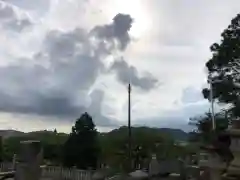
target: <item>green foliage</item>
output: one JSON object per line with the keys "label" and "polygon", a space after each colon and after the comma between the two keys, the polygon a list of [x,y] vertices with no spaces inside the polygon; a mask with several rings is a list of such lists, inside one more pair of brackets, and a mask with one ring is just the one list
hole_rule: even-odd
{"label": "green foliage", "polygon": [[27,133],[22,136],[10,137],[4,140],[3,144],[4,148],[4,159],[10,161],[8,160],[12,160],[13,155],[18,153],[19,152],[20,144],[21,141],[30,140],[40,140],[43,146],[44,158],[52,161],[53,162],[59,162],[59,161],[61,154],[62,145],[64,144],[68,137],[68,135],[63,133],[59,133],[55,134],[54,132],[50,131],[36,131],[38,132],[33,132]]}
{"label": "green foliage", "polygon": [[[50,131],[42,131],[27,133],[18,137],[11,137],[4,140],[4,156],[5,160],[12,161],[13,154],[17,154],[20,146],[20,141],[25,140],[40,140],[42,143],[44,151],[44,158],[49,162],[59,164],[64,160],[64,164],[68,166],[78,165],[77,164],[78,159],[81,159],[81,163],[87,164],[85,159],[90,153],[94,155],[96,161],[97,157],[101,163],[105,163],[111,166],[116,172],[125,168],[129,162],[127,158],[128,156],[128,131],[127,127],[121,127],[110,132],[106,133],[97,133],[94,125],[91,119],[87,118],[85,119],[81,116],[76,122],[75,126],[71,129],[73,130],[71,134],[58,133]],[[173,158],[183,156],[192,151],[193,148],[188,146],[184,147],[175,144],[175,134],[177,133],[187,137],[187,134],[180,131],[169,129],[163,129],[144,127],[132,127],[132,157],[136,162],[143,164],[148,164],[146,160],[150,158],[152,153],[157,154],[158,158]],[[82,164],[78,164],[79,167],[84,168]],[[98,145],[100,146],[101,152],[99,152]],[[89,137],[89,131],[92,132]],[[174,136],[171,135],[174,130]],[[95,145],[97,149],[93,149]],[[96,144],[90,142],[94,142],[95,140]],[[79,155],[80,157],[75,157]]]}
{"label": "green foliage", "polygon": [[191,123],[196,126],[197,130],[193,135],[195,139],[195,141],[198,141],[204,143],[211,143],[214,137],[216,131],[217,132],[227,129],[228,125],[228,120],[226,116],[225,117],[225,112],[222,112],[215,114],[215,122],[216,128],[215,126],[215,131],[213,131],[212,126],[212,118],[211,113],[206,113],[202,116],[195,117],[190,119]]}
{"label": "green foliage", "polygon": [[98,140],[98,133],[92,120],[92,118],[89,114],[85,113],[76,121],[75,126],[72,127],[72,131],[68,139],[64,145],[63,152],[63,159],[64,165],[69,166],[76,166],[81,169],[86,169],[90,167],[95,168],[97,167],[98,159],[100,151]]}
{"label": "green foliage", "polygon": [[[210,48],[212,52],[212,57],[206,64],[207,70],[208,68],[209,75],[214,75],[213,80],[213,95],[218,101],[222,103],[226,103],[230,105],[230,111],[229,115],[231,115],[234,117],[240,117],[240,107],[239,94],[240,86],[237,84],[240,80],[239,72],[236,72],[236,68],[238,71],[240,67],[239,61],[240,55],[240,13],[235,18],[233,18],[230,25],[225,29],[221,35],[222,38],[220,43],[214,43]],[[209,98],[209,89],[203,89],[203,93],[205,98]]]}
{"label": "green foliage", "polygon": [[[187,148],[179,146],[174,144],[175,140],[171,135],[164,130],[157,128],[141,127],[132,127],[132,156],[133,160],[140,161],[140,164],[147,165],[147,163],[152,154],[156,154],[158,157],[163,159],[168,158],[175,158],[180,156],[184,156],[188,152]],[[103,157],[101,158],[106,162],[113,167],[120,167],[124,168],[128,162],[128,127],[122,127],[112,131],[108,133],[101,134],[100,136],[102,152]]]}

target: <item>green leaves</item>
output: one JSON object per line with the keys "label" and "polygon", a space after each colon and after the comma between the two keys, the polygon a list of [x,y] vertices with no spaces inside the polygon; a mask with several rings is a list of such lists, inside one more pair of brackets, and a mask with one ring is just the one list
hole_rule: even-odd
{"label": "green leaves", "polygon": [[[212,84],[213,90],[213,97],[219,101],[217,102],[229,104],[233,107],[232,111],[232,115],[236,117],[240,117],[240,113],[236,109],[240,108],[239,98],[240,90],[236,85],[236,83],[240,82],[240,73],[236,71],[240,70],[240,66],[238,65],[240,61],[240,13],[234,18],[233,18],[230,25],[225,29],[221,35],[222,39],[221,39],[220,43],[215,43],[211,45],[210,49],[212,53],[212,57],[206,64],[208,71],[209,75],[214,75],[214,80]],[[203,97],[209,99],[209,89],[203,89]]]}
{"label": "green leaves", "polygon": [[81,169],[86,169],[90,167],[95,168],[96,168],[100,153],[100,149],[98,141],[98,133],[93,122],[92,118],[88,113],[84,113],[79,119],[77,119],[75,124],[72,128],[72,131],[68,139],[64,145],[63,152],[63,161],[64,165],[69,166],[76,166]]}
{"label": "green leaves", "polygon": [[[205,143],[211,143],[215,133],[215,131],[218,132],[222,131],[228,128],[228,125],[229,123],[227,118],[225,112],[221,112],[216,114],[215,115],[215,122],[216,128],[214,132],[212,129],[212,118],[211,113],[207,113],[202,116],[199,116],[191,119],[190,121],[195,122],[191,124],[194,124],[197,128],[197,132],[195,133],[195,141],[199,141]],[[196,138],[196,135],[197,136],[199,137]]]}
{"label": "green leaves", "polygon": [[[13,154],[18,152],[20,141],[25,140],[41,140],[44,150],[44,158],[49,162],[55,164],[63,163],[66,166],[77,166],[82,169],[86,168],[90,166],[95,167],[97,163],[97,160],[110,166],[117,169],[127,167],[128,163],[128,131],[127,127],[121,127],[110,132],[106,133],[98,133],[90,115],[88,114],[84,114],[79,118],[77,119],[75,124],[72,128],[72,132],[69,134],[60,133],[49,131],[42,131],[27,133],[20,137],[12,137],[4,140],[4,153],[5,159],[12,160]],[[132,127],[132,158],[148,165],[146,159],[151,157],[151,153],[157,154],[158,158],[172,158],[183,155],[187,152],[186,148],[174,145],[174,139],[170,136],[174,133],[174,137],[179,137],[178,133],[169,128],[169,132],[163,129],[144,127]]]}

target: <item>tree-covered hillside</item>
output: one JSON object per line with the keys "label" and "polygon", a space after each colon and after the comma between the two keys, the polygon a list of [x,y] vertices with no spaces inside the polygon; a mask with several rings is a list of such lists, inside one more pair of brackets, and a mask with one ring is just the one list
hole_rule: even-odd
{"label": "tree-covered hillside", "polygon": [[[4,152],[5,159],[11,159],[14,153],[18,153],[20,141],[27,140],[39,140],[42,142],[44,149],[44,154],[45,158],[52,160],[52,159],[60,161],[61,153],[61,148],[68,138],[69,135],[64,133],[60,133],[52,131],[48,131],[40,131],[27,133],[23,133],[19,132],[11,137],[5,137],[3,142],[4,148]],[[188,134],[181,130],[175,129],[169,129],[165,128],[163,129],[159,128],[139,127],[132,127],[132,135],[133,147],[137,145],[143,147],[147,147],[148,151],[151,151],[155,148],[156,144],[167,144],[171,143],[175,140],[187,140]],[[99,133],[99,140],[102,150],[102,156],[106,158],[118,153],[126,150],[127,136],[128,135],[127,131],[127,127],[120,127],[119,129],[115,129],[109,132],[105,133]],[[9,134],[6,130],[5,133]],[[4,136],[4,133],[1,134]]]}

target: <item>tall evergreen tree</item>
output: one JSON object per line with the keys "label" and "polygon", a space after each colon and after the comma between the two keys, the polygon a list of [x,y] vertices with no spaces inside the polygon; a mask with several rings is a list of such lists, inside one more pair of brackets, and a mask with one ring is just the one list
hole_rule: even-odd
{"label": "tall evergreen tree", "polygon": [[98,142],[98,133],[93,122],[92,118],[88,113],[84,113],[79,119],[77,119],[75,124],[72,128],[72,131],[69,137],[64,146],[64,165],[69,166],[76,166],[81,169],[94,168],[96,168],[100,150]]}
{"label": "tall evergreen tree", "polygon": [[54,132],[56,135],[57,133],[57,131],[55,127]]}

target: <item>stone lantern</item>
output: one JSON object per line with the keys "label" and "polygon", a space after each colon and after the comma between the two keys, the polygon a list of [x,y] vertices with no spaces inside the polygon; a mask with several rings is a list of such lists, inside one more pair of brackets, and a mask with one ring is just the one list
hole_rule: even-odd
{"label": "stone lantern", "polygon": [[[220,180],[221,178],[222,172],[226,169],[227,165],[222,159],[216,152],[217,149],[213,146],[205,146],[203,147],[202,148],[203,152],[199,155],[201,156],[199,163],[200,168],[204,170],[202,171],[208,171],[209,175],[211,180]],[[203,157],[204,155],[204,159]]]}
{"label": "stone lantern", "polygon": [[[232,124],[226,131],[227,133],[230,137],[231,141],[230,150],[234,157],[232,161],[231,160],[229,165],[228,166],[216,152],[217,149],[213,146],[205,147],[204,148],[208,153],[208,158],[207,162],[205,161],[200,164],[201,165],[205,168],[207,168],[209,173],[210,177],[211,180],[220,180],[222,179],[222,175],[227,177],[234,177],[238,179],[240,179],[240,120],[235,120],[231,122],[233,123]],[[225,169],[226,173],[223,174],[223,173]]]}
{"label": "stone lantern", "polygon": [[231,176],[239,176],[240,178],[240,120],[234,120],[233,122],[232,120],[232,125],[228,130],[228,132],[231,138],[231,144],[230,149],[233,154],[234,158],[229,167],[228,170],[227,174]]}

